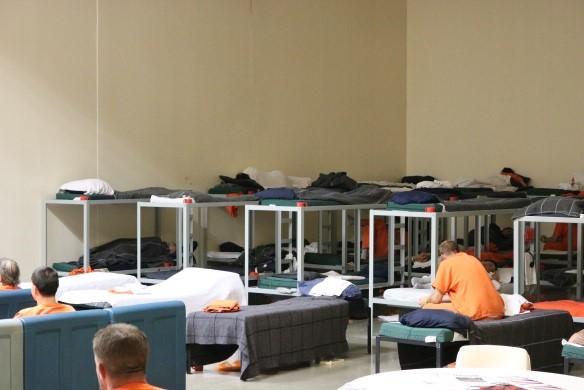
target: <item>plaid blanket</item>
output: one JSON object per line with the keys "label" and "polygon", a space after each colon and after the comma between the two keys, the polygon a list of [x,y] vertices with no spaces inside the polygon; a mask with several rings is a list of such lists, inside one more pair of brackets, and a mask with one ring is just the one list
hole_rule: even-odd
{"label": "plaid blanket", "polygon": [[348,347],[345,335],[349,317],[349,309],[347,301],[335,298],[297,297],[265,305],[249,306],[242,307],[240,312],[232,313],[212,313],[198,312],[190,313],[187,318],[187,342],[188,346],[218,344],[229,345],[238,344],[241,357],[241,379],[245,380],[268,370],[333,356],[346,352]]}
{"label": "plaid blanket", "polygon": [[537,201],[524,208],[515,214],[512,218],[519,218],[525,216],[535,216],[539,215],[550,216],[573,217],[578,218],[584,211],[584,200],[580,198],[554,197],[548,197]]}

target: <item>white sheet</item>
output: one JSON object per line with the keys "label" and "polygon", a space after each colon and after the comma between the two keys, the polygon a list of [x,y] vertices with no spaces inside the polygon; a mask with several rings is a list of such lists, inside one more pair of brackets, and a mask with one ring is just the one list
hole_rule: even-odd
{"label": "white sheet", "polygon": [[235,273],[199,268],[187,268],[158,284],[151,286],[130,286],[131,294],[114,293],[107,290],[99,290],[93,289],[69,291],[61,296],[60,300],[67,303],[80,304],[95,302],[108,302],[114,307],[170,300],[181,300],[185,305],[187,313],[201,310],[203,306],[214,300],[221,299],[232,299],[238,301],[240,305],[247,305],[247,299],[241,278]]}
{"label": "white sheet", "polygon": [[[431,294],[431,290],[427,289],[405,288],[393,288],[385,290],[384,295],[383,294],[384,299],[418,303],[421,298],[429,296]],[[449,296],[445,295],[443,298],[443,302],[449,302],[450,300]]]}

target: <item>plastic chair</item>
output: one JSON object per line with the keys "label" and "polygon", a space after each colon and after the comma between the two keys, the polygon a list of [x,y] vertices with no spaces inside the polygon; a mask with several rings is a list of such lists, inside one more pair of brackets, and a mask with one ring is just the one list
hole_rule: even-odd
{"label": "plastic chair", "polygon": [[456,368],[502,368],[522,370],[531,370],[530,356],[525,349],[516,347],[496,345],[468,345],[460,348],[456,361]]}

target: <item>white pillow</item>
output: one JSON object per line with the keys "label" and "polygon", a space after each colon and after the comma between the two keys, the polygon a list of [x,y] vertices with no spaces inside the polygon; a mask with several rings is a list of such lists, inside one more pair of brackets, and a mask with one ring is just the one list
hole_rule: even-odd
{"label": "white pillow", "polygon": [[104,181],[100,179],[92,178],[94,179],[85,179],[81,180],[73,181],[63,184],[60,188],[61,190],[78,191],[82,191],[86,194],[114,195],[114,190],[111,185]]}

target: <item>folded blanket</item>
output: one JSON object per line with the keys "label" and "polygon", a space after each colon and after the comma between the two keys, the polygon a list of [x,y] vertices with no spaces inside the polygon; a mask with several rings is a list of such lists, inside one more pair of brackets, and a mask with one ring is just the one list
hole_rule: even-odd
{"label": "folded blanket", "polygon": [[214,300],[203,308],[203,312],[221,313],[228,312],[237,312],[240,310],[239,303],[235,300]]}

